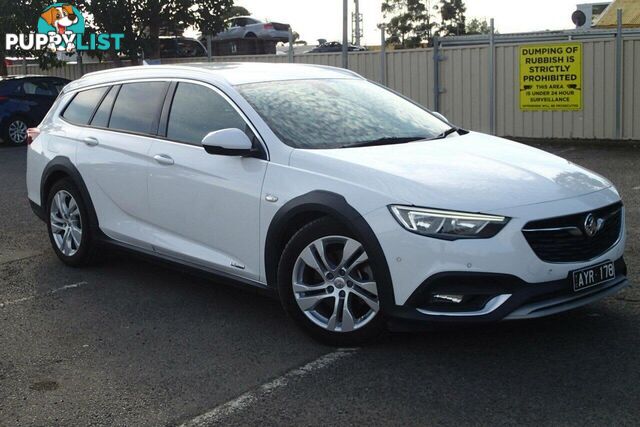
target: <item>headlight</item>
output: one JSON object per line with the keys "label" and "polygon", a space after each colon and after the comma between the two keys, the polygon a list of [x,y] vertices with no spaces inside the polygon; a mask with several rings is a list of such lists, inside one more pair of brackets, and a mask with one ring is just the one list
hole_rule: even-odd
{"label": "headlight", "polygon": [[495,236],[509,221],[508,217],[461,212],[448,211],[395,205],[389,207],[395,218],[403,227],[412,232],[427,236],[449,240],[469,238],[489,238]]}

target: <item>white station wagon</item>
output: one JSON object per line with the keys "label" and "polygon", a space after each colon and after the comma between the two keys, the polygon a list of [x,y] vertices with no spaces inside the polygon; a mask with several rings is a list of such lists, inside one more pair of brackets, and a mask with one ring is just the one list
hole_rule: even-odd
{"label": "white station wagon", "polygon": [[88,264],[105,242],[210,273],[215,277],[273,292],[293,319],[315,338],[338,345],[357,344],[374,338],[387,327],[406,329],[443,321],[473,322],[533,318],[561,312],[614,294],[626,286],[624,207],[617,191],[607,179],[542,150],[454,127],[441,116],[347,70],[310,65],[242,64],[195,64],[187,66],[136,67],[89,74],[67,86],[38,129],[30,129],[27,176],[29,199],[36,214],[46,222],[55,254],[70,267]]}

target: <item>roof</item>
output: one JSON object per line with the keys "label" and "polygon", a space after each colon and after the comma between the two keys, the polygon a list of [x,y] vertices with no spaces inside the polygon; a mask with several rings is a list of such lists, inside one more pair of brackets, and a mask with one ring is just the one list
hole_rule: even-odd
{"label": "roof", "polygon": [[600,16],[593,25],[597,28],[617,27],[617,9],[623,9],[623,27],[629,28],[630,27],[640,27],[640,1],[636,0],[614,0]]}
{"label": "roof", "polygon": [[339,68],[318,65],[306,64],[262,63],[188,63],[190,64],[128,67],[113,69],[90,73],[84,76],[82,80],[95,79],[106,76],[134,78],[136,74],[143,73],[156,76],[163,73],[169,76],[178,77],[176,72],[197,71],[209,73],[231,85],[237,85],[273,81],[313,79],[350,78],[363,78],[357,74],[351,71]]}
{"label": "roof", "polygon": [[25,75],[18,75],[0,76],[0,81],[13,80],[32,79],[36,78],[37,79],[41,78],[54,79],[69,81],[68,79],[56,76],[44,75],[29,74]]}

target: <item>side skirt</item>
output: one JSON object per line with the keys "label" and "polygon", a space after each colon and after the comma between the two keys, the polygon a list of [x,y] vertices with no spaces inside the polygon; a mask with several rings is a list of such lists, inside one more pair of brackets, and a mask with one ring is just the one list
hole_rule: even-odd
{"label": "side skirt", "polygon": [[150,251],[117,241],[108,237],[104,233],[100,232],[99,242],[103,244],[134,255],[152,263],[160,264],[210,281],[215,281],[222,284],[232,286],[244,290],[250,290],[268,296],[278,299],[277,292],[272,288],[260,282],[235,276],[228,273],[217,270],[165,255]]}

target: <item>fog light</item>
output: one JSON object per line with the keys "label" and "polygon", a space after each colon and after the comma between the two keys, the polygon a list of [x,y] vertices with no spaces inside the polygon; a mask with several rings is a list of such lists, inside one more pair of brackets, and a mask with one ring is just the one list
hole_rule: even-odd
{"label": "fog light", "polygon": [[432,299],[439,302],[444,302],[458,304],[462,303],[464,299],[464,295],[454,295],[438,294],[434,294],[433,296],[432,294]]}

